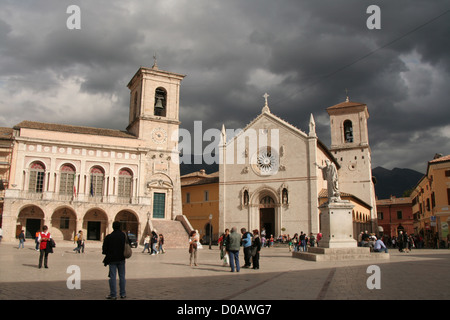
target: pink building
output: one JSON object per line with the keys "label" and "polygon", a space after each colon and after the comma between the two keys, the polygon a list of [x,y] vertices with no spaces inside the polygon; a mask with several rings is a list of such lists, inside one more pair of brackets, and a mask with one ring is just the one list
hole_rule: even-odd
{"label": "pink building", "polygon": [[385,199],[377,200],[378,225],[380,233],[393,237],[398,235],[399,230],[405,231],[409,234],[413,234],[414,230],[413,223],[412,202],[411,198],[407,197],[403,198],[397,198],[393,196],[389,199]]}

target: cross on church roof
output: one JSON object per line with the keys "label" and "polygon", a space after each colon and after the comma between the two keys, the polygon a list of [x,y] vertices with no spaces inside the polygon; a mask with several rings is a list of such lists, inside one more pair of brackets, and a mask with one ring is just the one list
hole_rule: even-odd
{"label": "cross on church roof", "polygon": [[265,106],[268,106],[268,99],[269,95],[270,94],[266,93],[262,96],[265,98]]}
{"label": "cross on church roof", "polygon": [[157,62],[157,57],[156,52],[153,56],[154,63],[152,67],[154,69],[158,69]]}
{"label": "cross on church roof", "polygon": [[265,104],[262,110],[263,114],[265,112],[270,112],[270,110],[268,106],[268,100],[269,94],[267,93],[266,92],[263,96],[265,100]]}

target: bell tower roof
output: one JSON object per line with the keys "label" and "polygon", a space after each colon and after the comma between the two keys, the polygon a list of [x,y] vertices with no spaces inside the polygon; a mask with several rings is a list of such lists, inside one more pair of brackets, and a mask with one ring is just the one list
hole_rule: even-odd
{"label": "bell tower roof", "polygon": [[369,117],[367,105],[363,103],[349,101],[348,99],[344,102],[342,102],[326,109],[329,115],[333,114],[337,114],[352,113],[360,111],[365,111],[366,113],[367,118]]}

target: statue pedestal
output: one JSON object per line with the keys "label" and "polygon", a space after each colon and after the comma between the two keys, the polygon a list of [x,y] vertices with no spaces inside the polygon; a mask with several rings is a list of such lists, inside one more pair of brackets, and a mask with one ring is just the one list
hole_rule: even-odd
{"label": "statue pedestal", "polygon": [[316,261],[354,260],[382,260],[389,259],[389,254],[383,253],[371,253],[369,247],[358,247],[357,242],[353,237],[353,227],[352,210],[354,206],[349,201],[339,200],[338,201],[326,203],[319,207],[321,214],[321,226],[322,238],[319,242],[320,247],[312,247],[308,248],[308,252],[293,252],[291,257],[305,260]]}
{"label": "statue pedestal", "polygon": [[320,247],[327,248],[352,248],[357,247],[357,241],[353,237],[353,229],[352,210],[354,206],[349,201],[339,200],[341,201],[326,203],[319,207],[321,215],[321,229],[323,237],[320,242]]}

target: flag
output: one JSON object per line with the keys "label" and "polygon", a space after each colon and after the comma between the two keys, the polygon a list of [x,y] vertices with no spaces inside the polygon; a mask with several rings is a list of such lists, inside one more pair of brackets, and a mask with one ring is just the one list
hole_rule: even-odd
{"label": "flag", "polygon": [[94,194],[94,188],[92,180],[91,179],[90,190],[90,194],[93,198]]}

